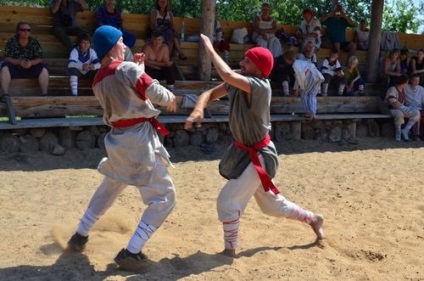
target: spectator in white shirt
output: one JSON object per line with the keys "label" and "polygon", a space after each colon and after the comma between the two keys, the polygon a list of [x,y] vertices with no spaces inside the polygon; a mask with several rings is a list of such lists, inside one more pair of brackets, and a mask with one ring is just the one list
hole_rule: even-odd
{"label": "spectator in white shirt", "polygon": [[330,51],[330,55],[323,60],[320,70],[326,80],[322,84],[322,90],[321,92],[323,96],[327,96],[329,84],[332,83],[336,83],[338,88],[338,95],[343,95],[344,90],[346,83],[346,79],[341,65],[338,59],[339,55],[339,51],[337,49],[333,49]]}
{"label": "spectator in white shirt", "polygon": [[405,94],[406,96],[405,105],[411,107],[420,111],[420,118],[416,124],[412,127],[413,135],[413,140],[421,140],[421,134],[420,123],[424,121],[424,87],[419,85],[420,81],[420,74],[413,74],[410,78],[410,82],[405,88]]}
{"label": "spectator in white shirt", "polygon": [[296,38],[300,41],[302,48],[307,42],[311,42],[314,44],[316,51],[320,49],[321,43],[321,25],[320,20],[314,17],[314,11],[310,9],[305,9],[302,14],[304,20],[301,23],[300,27],[296,33]]}

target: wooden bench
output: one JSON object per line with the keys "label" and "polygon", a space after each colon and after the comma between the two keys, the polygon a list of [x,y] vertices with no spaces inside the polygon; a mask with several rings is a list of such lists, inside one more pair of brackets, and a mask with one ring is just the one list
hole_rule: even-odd
{"label": "wooden bench", "polygon": [[[104,124],[101,118],[103,111],[95,97],[11,97],[17,114],[22,119],[15,125],[10,124],[5,120],[0,122],[0,130],[23,129],[45,127],[98,126]],[[318,111],[317,120],[351,120],[350,125],[352,132],[356,132],[356,121],[364,119],[387,119],[392,118],[383,102],[377,97],[318,97]],[[295,129],[294,139],[300,139],[302,123],[307,122],[301,115],[303,111],[299,97],[273,97],[271,105],[271,121],[276,122],[290,122]],[[203,120],[207,123],[213,123],[228,122],[229,110],[229,103],[227,99],[212,102],[208,109],[211,116]],[[162,123],[169,124],[184,123],[192,108],[181,108],[183,96],[179,95],[177,99],[178,109],[176,113],[168,113],[163,107],[159,119]],[[0,103],[0,116],[5,116],[5,106]],[[205,87],[210,85],[200,85]]]}

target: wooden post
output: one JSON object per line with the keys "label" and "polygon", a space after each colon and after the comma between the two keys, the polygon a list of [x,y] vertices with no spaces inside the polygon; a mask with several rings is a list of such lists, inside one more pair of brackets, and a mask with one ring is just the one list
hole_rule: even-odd
{"label": "wooden post", "polygon": [[292,138],[295,140],[300,140],[301,138],[301,122],[299,121],[293,121],[292,123],[291,121],[292,129]]}
{"label": "wooden post", "polygon": [[[202,0],[202,12],[200,32],[208,36],[213,41],[213,31],[215,16],[215,0]],[[200,80],[205,81],[210,81],[211,77],[211,62],[210,58],[206,54],[205,48],[201,42],[199,45],[199,70]]]}
{"label": "wooden post", "polygon": [[349,132],[351,139],[356,139],[356,122],[357,124],[356,120],[352,120],[351,123],[348,124],[347,128]]}
{"label": "wooden post", "polygon": [[380,48],[382,25],[382,18],[383,14],[384,0],[372,0],[372,8],[370,29],[369,40],[369,48],[367,54],[368,67],[369,67],[367,75],[367,82],[376,82],[378,75],[378,71],[380,52]]}
{"label": "wooden post", "polygon": [[10,123],[14,125],[16,125],[17,124],[15,111],[9,95],[8,94],[4,94],[0,99],[2,100],[0,101],[5,103],[8,117],[9,124]]}

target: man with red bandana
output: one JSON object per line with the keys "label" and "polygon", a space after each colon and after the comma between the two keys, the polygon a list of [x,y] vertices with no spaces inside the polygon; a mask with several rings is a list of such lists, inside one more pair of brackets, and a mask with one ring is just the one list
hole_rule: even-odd
{"label": "man with red bandana", "polygon": [[223,156],[219,165],[220,174],[229,180],[219,194],[217,205],[219,219],[223,224],[225,248],[222,253],[231,257],[236,257],[236,249],[238,240],[239,220],[252,196],[254,197],[263,212],[269,215],[298,220],[310,224],[318,239],[324,239],[322,228],[324,219],[322,215],[316,215],[299,207],[282,196],[272,180],[276,173],[278,166],[278,157],[276,149],[268,134],[271,129],[270,115],[271,89],[270,83],[267,78],[273,68],[273,56],[267,48],[257,47],[247,50],[244,58],[240,63],[240,73],[233,72],[215,51],[209,38],[201,33],[201,40],[219,75],[224,82],[217,86],[201,94],[193,111],[187,119],[185,125],[185,129],[190,130],[193,126],[200,127],[204,117],[203,113],[209,102],[228,95],[230,103],[229,125],[234,141],[229,147]]}
{"label": "man with red bandana", "polygon": [[86,211],[81,219],[76,232],[68,242],[68,249],[75,252],[83,251],[88,240],[88,235],[94,224],[107,210],[127,185],[135,185],[139,190],[143,201],[147,206],[143,213],[140,221],[126,248],[122,249],[115,258],[115,262],[123,269],[127,269],[133,263],[147,258],[142,252],[144,245],[165,220],[175,205],[175,194],[174,185],[166,166],[170,164],[169,155],[160,140],[157,132],[166,135],[167,131],[156,119],[160,112],[152,104],[166,106],[169,111],[176,111],[175,96],[144,72],[144,54],[134,54],[134,62],[124,61],[125,49],[121,31],[111,26],[103,25],[96,30],[93,37],[94,48],[101,62],[101,66],[94,79],[92,89],[104,111],[103,120],[111,129],[104,141],[108,157],[101,161],[98,168],[99,172],[105,176],[91,200]]}

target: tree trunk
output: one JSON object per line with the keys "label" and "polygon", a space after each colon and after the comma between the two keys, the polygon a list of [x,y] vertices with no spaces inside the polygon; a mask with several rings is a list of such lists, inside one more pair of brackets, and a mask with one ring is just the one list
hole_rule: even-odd
{"label": "tree trunk", "polygon": [[369,47],[367,57],[368,65],[367,82],[375,82],[377,81],[379,61],[380,55],[380,48],[382,25],[382,18],[383,14],[384,0],[372,0],[372,8],[370,29],[369,42]]}
{"label": "tree trunk", "polygon": [[[202,12],[200,32],[208,36],[213,41],[213,31],[215,16],[215,0],[203,0],[202,3]],[[211,62],[210,58],[206,54],[205,48],[201,42],[199,48],[199,70],[200,80],[205,81],[210,81],[211,77]]]}

